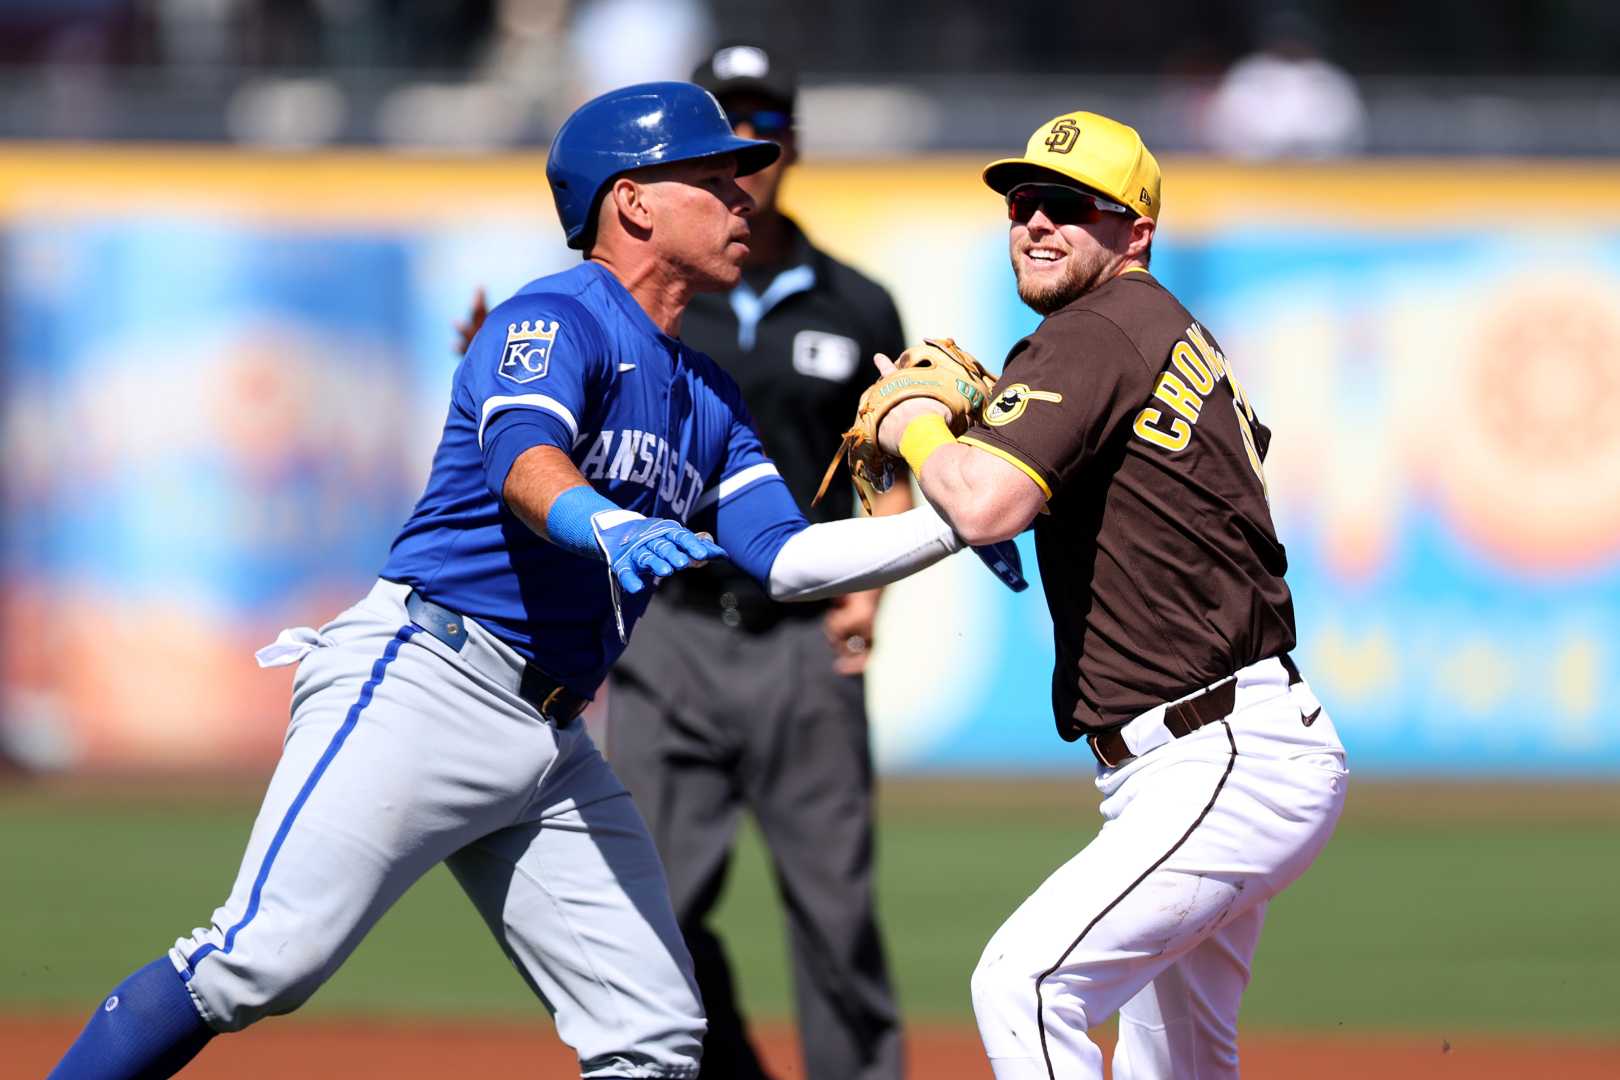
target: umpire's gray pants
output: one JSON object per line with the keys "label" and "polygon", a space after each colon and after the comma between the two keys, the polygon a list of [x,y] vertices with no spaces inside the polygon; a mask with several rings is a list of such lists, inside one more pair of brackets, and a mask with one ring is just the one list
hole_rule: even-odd
{"label": "umpire's gray pants", "polygon": [[797,617],[758,635],[726,627],[715,614],[656,601],[638,624],[629,649],[610,679],[607,747],[610,760],[646,818],[666,867],[674,907],[693,959],[709,1022],[701,1076],[715,1080],[754,1080],[765,1075],[747,1041],[724,952],[706,922],[722,890],[741,810],[752,810],[771,853],[787,914],[800,1030],[809,1080],[898,1080],[902,1071],[901,1034],[875,918],[872,884],[872,772],[862,678],[838,675],[818,619]]}
{"label": "umpire's gray pants", "polygon": [[380,581],[367,598],[309,637],[317,646],[299,663],[286,742],[230,895],[207,926],[178,941],[170,954],[207,1023],[223,1032],[296,1008],[332,974],[398,897],[434,864],[446,862],[530,987],[554,1013],[559,1036],[578,1051],[585,1077],[693,1077],[704,1027],[690,965],[645,825],[578,719],[559,729],[518,696],[523,660],[471,620],[459,653],[412,624],[404,604],[407,587]]}

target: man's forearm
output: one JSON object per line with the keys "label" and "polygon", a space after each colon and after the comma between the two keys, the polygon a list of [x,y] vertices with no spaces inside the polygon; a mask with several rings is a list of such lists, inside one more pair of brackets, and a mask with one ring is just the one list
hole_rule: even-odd
{"label": "man's forearm", "polygon": [[503,498],[508,508],[536,534],[549,538],[546,523],[552,505],[558,496],[569,489],[588,485],[587,481],[566,454],[555,446],[539,445],[526,450],[513,463],[503,486]]}
{"label": "man's forearm", "polygon": [[926,506],[899,514],[810,525],[789,539],[774,558],[769,575],[769,594],[778,601],[808,601],[885,585],[920,570],[965,546],[948,525],[932,508]]}
{"label": "man's forearm", "polygon": [[[998,467],[1000,462],[972,446],[953,442],[934,450],[918,474],[919,486],[928,502],[935,507],[958,535],[971,545],[987,545],[1012,538],[1027,528],[1036,507],[1031,506],[1026,516],[1023,507],[1010,507],[1003,487],[1009,479]],[[987,459],[995,464],[986,470]]]}
{"label": "man's forearm", "polygon": [[[917,477],[922,493],[967,543],[976,547],[1011,539],[1030,525],[1048,496],[1044,483],[1036,481],[1034,473],[1015,459],[960,442],[950,432],[943,417],[926,410],[934,403],[925,398],[898,405],[884,422],[880,435],[885,449],[902,457]],[[924,411],[901,412],[914,404]],[[893,432],[903,432],[897,440]]]}
{"label": "man's forearm", "polygon": [[920,396],[900,403],[884,418],[878,434],[882,449],[906,461],[927,501],[939,511],[961,538],[974,547],[1011,539],[1029,525],[1045,500],[1045,492],[1019,468],[995,455],[957,441],[948,428],[941,404]]}

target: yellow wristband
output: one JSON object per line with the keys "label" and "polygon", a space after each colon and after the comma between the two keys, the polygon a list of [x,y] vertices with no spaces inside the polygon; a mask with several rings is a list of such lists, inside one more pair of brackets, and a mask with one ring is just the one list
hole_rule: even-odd
{"label": "yellow wristband", "polygon": [[915,475],[919,475],[926,460],[943,445],[956,443],[956,438],[951,433],[945,419],[937,414],[928,413],[910,422],[903,433],[899,448],[902,456]]}

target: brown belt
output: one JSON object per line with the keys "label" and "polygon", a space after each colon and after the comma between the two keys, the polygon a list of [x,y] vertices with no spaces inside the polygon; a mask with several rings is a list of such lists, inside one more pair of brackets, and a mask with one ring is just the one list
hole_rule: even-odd
{"label": "brown belt", "polygon": [[[1234,708],[1237,680],[1234,675],[1213,688],[1166,707],[1163,723],[1173,738],[1179,738],[1230,715]],[[1122,733],[1122,727],[1087,736],[1087,742],[1100,763],[1109,768],[1117,767],[1133,756]],[[1302,681],[1302,676],[1288,654],[1284,653],[1277,657],[1287,673],[1290,687]]]}

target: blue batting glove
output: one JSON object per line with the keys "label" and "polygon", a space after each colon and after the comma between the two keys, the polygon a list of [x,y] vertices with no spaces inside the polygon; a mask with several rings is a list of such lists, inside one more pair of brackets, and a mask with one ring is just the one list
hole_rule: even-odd
{"label": "blue batting glove", "polygon": [[637,594],[651,581],[656,581],[713,558],[727,558],[726,552],[705,535],[695,534],[676,521],[658,518],[648,518],[616,510],[599,512],[590,518],[595,537],[609,565],[609,583],[618,632],[622,643],[627,637],[621,610],[620,593]]}
{"label": "blue batting glove", "polygon": [[726,552],[711,541],[694,533],[675,521],[655,518],[637,518],[596,530],[597,535],[615,577],[625,592],[632,594],[641,592],[647,581],[665,578],[696,563],[726,556]]}
{"label": "blue batting glove", "polygon": [[998,578],[1013,592],[1022,592],[1028,588],[1028,583],[1022,574],[1021,557],[1014,541],[1008,540],[993,544],[976,546],[971,549]]}

